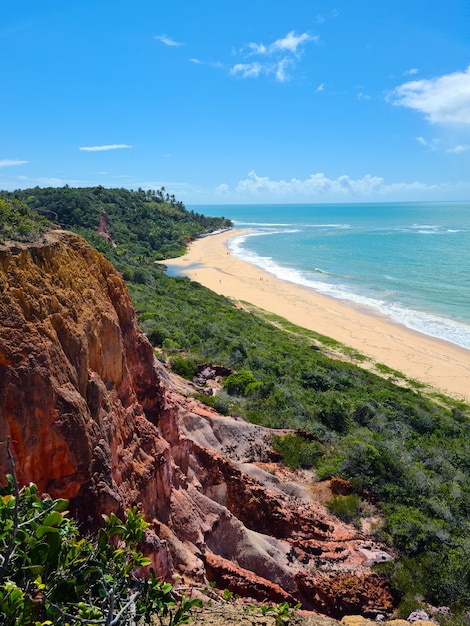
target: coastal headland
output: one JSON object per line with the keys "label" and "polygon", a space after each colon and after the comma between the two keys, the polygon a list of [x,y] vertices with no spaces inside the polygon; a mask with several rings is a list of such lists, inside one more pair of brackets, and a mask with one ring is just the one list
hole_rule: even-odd
{"label": "coastal headland", "polygon": [[454,398],[470,402],[470,351],[453,344],[413,331],[370,309],[320,294],[312,290],[281,280],[253,265],[237,258],[231,254],[227,246],[229,240],[245,232],[241,230],[230,230],[204,237],[192,242],[184,256],[163,262],[215,292],[237,301],[246,302],[282,317],[299,326],[322,334],[358,351],[375,362],[402,373],[405,377],[429,386]]}

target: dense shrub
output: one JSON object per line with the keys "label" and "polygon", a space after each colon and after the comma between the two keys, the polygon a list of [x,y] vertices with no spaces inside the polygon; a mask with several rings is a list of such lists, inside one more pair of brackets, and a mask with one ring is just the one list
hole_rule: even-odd
{"label": "dense shrub", "polygon": [[285,463],[292,469],[315,467],[324,452],[323,446],[317,441],[309,441],[300,436],[293,434],[289,434],[280,438],[279,436],[273,438],[273,448],[280,453]]}
{"label": "dense shrub", "polygon": [[361,511],[361,500],[359,496],[355,494],[348,495],[338,495],[325,503],[329,511],[344,521],[349,523],[353,522],[357,523],[360,517]]}
{"label": "dense shrub", "polygon": [[104,517],[104,524],[96,538],[81,537],[76,523],[67,516],[67,500],[40,497],[34,484],[19,489],[14,476],[9,476],[7,484],[0,491],[0,621],[3,626],[30,626],[94,624],[119,624],[123,626],[139,623],[148,624],[156,617],[171,619],[174,626],[188,622],[192,606],[200,605],[200,601],[184,599],[177,601],[169,584],[161,582],[150,571],[146,579],[138,579],[134,572],[148,567],[151,561],[138,551],[138,545],[148,525],[135,509],[128,510],[125,521],[112,514]]}
{"label": "dense shrub", "polygon": [[248,395],[249,392],[255,390],[258,382],[252,372],[248,370],[240,370],[239,372],[229,375],[224,382],[224,387],[230,395],[234,395],[243,396]]}
{"label": "dense shrub", "polygon": [[14,199],[4,199],[0,197],[0,244],[8,240],[14,240],[27,242],[33,241],[41,234],[52,228],[52,224],[45,218],[30,210],[24,203]]}
{"label": "dense shrub", "polygon": [[169,362],[172,369],[175,373],[189,380],[190,380],[196,375],[198,367],[196,362],[193,359],[185,357],[181,355],[177,355],[170,357]]}

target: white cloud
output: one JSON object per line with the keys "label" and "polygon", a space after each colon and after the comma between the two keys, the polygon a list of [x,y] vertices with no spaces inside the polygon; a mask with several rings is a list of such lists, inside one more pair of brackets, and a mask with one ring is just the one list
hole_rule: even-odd
{"label": "white cloud", "polygon": [[220,183],[215,189],[215,193],[219,195],[226,195],[229,191],[230,190],[229,186],[225,183]]}
{"label": "white cloud", "polygon": [[470,145],[458,145],[454,147],[447,149],[447,152],[457,154],[468,151],[470,150]]}
{"label": "white cloud", "polygon": [[102,145],[96,146],[80,147],[79,150],[82,151],[91,152],[104,151],[133,148],[132,146],[125,144],[111,144],[109,145]]}
{"label": "white cloud", "polygon": [[248,47],[252,54],[259,54],[261,55],[267,53],[268,50],[264,44],[248,43]]}
{"label": "white cloud", "polygon": [[419,137],[416,137],[416,141],[421,145],[433,151],[438,150],[440,141],[439,139],[433,138],[432,140],[428,140],[421,136],[417,136]]}
{"label": "white cloud", "polygon": [[291,31],[284,37],[276,40],[270,44],[266,45],[262,43],[258,43],[250,42],[248,45],[249,55],[273,55],[279,52],[285,54],[286,52],[297,56],[304,45],[309,42],[318,42],[319,38],[318,36],[313,36],[307,33],[306,32],[296,36],[295,31]]}
{"label": "white cloud", "polygon": [[466,125],[470,124],[470,66],[463,72],[456,72],[436,77],[431,79],[411,81],[397,87],[390,98],[395,105],[410,108],[423,114],[430,122],[440,124],[455,124]]}
{"label": "white cloud", "polygon": [[[323,172],[312,174],[305,179],[292,178],[288,180],[272,180],[268,177],[259,177],[255,171],[251,171],[246,179],[239,181],[234,191],[240,197],[254,199],[258,198],[264,201],[283,200],[301,201],[332,200],[345,201],[359,199],[370,200],[374,198],[384,199],[389,196],[398,195],[403,197],[437,190],[441,187],[435,184],[430,185],[416,181],[411,183],[386,183],[383,178],[368,174],[361,178],[355,179],[345,175],[334,178],[328,178]],[[224,192],[228,193],[227,185],[224,185]]]}
{"label": "white cloud", "polygon": [[283,59],[277,63],[275,73],[276,79],[280,82],[284,82],[288,80],[288,76],[287,69],[291,62],[289,59],[283,58],[285,59]]}
{"label": "white cloud", "polygon": [[418,73],[418,69],[416,68],[410,68],[410,69],[405,71],[404,74],[405,75],[414,75]]}
{"label": "white cloud", "polygon": [[253,57],[260,57],[255,61],[235,63],[229,70],[230,74],[243,78],[257,78],[262,75],[275,77],[278,82],[286,82],[290,77],[289,71],[301,57],[304,51],[305,45],[309,42],[318,42],[318,37],[306,33],[302,33],[298,35],[294,31],[290,31],[285,37],[280,38],[269,44],[251,42],[238,53],[245,59]]}
{"label": "white cloud", "polygon": [[197,65],[201,65],[218,68],[225,68],[226,66],[219,62],[206,62],[196,58],[190,58],[189,61]]}
{"label": "white cloud", "polygon": [[7,167],[21,165],[28,163],[28,161],[22,160],[21,160],[0,159],[0,167]]}
{"label": "white cloud", "polygon": [[174,40],[165,34],[160,34],[162,35],[158,35],[154,36],[154,39],[168,46],[173,47],[180,47],[184,45],[183,43]]}
{"label": "white cloud", "polygon": [[320,92],[324,91],[324,84],[322,83],[316,88],[316,92]]}
{"label": "white cloud", "polygon": [[318,41],[319,37],[314,37],[306,33],[301,33],[303,34],[297,36],[294,31],[290,31],[284,38],[277,40],[271,44],[268,48],[269,52],[284,51],[288,51],[296,56],[299,48],[304,44],[310,41]]}
{"label": "white cloud", "polygon": [[252,63],[239,63],[234,65],[230,70],[230,74],[241,76],[243,78],[257,77],[263,72],[265,72],[265,66],[263,66],[258,62],[254,62]]}

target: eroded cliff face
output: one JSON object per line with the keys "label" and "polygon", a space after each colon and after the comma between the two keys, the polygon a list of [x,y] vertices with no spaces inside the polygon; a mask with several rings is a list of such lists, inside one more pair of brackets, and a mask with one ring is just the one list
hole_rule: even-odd
{"label": "eroded cliff face", "polygon": [[389,611],[392,603],[385,581],[371,573],[370,564],[388,557],[353,528],[338,522],[308,497],[262,469],[262,463],[270,460],[270,431],[208,410],[176,389],[168,372],[154,357],[151,346],[139,330],[126,286],[112,266],[78,236],[55,230],[34,245],[0,246],[0,469],[3,475],[10,471],[4,443],[9,435],[19,483],[36,482],[43,493],[70,499],[72,512],[86,527],[97,527],[103,514],[137,504],[151,523],[146,546],[158,574],[169,579],[176,571],[190,581],[206,582],[207,578],[250,598],[294,601],[339,618],[344,612]]}

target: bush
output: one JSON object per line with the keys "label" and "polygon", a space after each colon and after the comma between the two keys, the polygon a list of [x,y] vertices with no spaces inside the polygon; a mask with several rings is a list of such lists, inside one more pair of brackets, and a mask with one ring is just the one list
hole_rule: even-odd
{"label": "bush", "polygon": [[187,623],[190,609],[201,602],[184,599],[177,603],[171,585],[157,580],[152,572],[146,580],[140,580],[134,575],[135,569],[147,568],[151,561],[138,551],[138,546],[148,525],[135,508],[128,510],[125,522],[113,514],[104,517],[104,527],[100,529],[96,539],[81,538],[76,523],[67,516],[68,500],[40,498],[34,483],[19,490],[14,476],[7,476],[8,484],[0,490],[0,553],[2,557],[0,565],[0,623],[4,626],[54,625],[59,626],[92,623],[130,625],[141,619],[149,624],[152,613],[160,618],[171,617],[173,625]]}
{"label": "bush", "polygon": [[355,494],[348,495],[339,495],[326,502],[326,506],[331,513],[347,523],[357,523],[360,517],[361,509],[361,499]]}
{"label": "bush", "polygon": [[26,205],[19,201],[0,198],[0,244],[6,240],[33,241],[41,234],[52,228],[52,224],[44,217],[40,216],[28,209]]}
{"label": "bush", "polygon": [[194,394],[194,397],[204,404],[212,408],[219,413],[223,415],[228,415],[230,411],[230,408],[228,400],[218,395],[212,396],[208,396],[204,394]]}
{"label": "bush", "polygon": [[192,358],[187,358],[181,355],[178,355],[170,357],[169,361],[172,369],[175,373],[189,380],[191,380],[196,375],[198,367],[196,362]]}
{"label": "bush", "polygon": [[225,379],[224,386],[228,393],[231,395],[245,396],[251,388],[252,391],[255,387],[252,387],[258,382],[253,374],[250,370],[242,370],[238,372],[230,375]]}
{"label": "bush", "polygon": [[273,447],[281,456],[285,464],[292,469],[314,467],[323,453],[323,446],[317,441],[309,441],[297,435],[291,434],[283,436],[275,436],[273,439]]}

